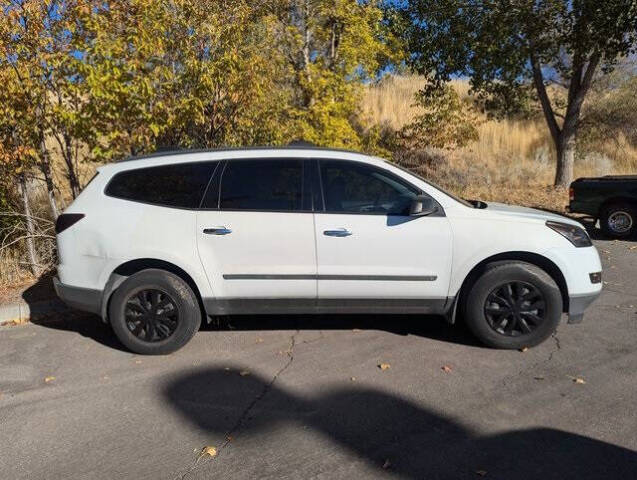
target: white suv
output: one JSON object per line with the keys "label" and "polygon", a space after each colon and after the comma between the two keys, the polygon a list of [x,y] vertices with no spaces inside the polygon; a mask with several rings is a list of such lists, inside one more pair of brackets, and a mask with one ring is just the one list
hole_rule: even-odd
{"label": "white suv", "polygon": [[68,305],[95,313],[111,325],[122,343],[135,353],[166,354],[184,346],[199,328],[202,318],[227,314],[402,313],[445,315],[451,323],[462,317],[476,336],[487,345],[502,348],[519,348],[536,345],[552,334],[565,311],[571,324],[581,320],[585,309],[601,292],[601,266],[598,253],[580,224],[566,217],[526,208],[458,199],[423,179],[381,159],[352,152],[304,147],[223,150],[150,155],[104,166],[56,223],[59,256],[56,292]]}

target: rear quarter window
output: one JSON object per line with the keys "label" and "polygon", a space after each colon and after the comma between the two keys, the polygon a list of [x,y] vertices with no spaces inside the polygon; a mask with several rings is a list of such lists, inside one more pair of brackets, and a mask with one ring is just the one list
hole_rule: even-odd
{"label": "rear quarter window", "polygon": [[218,162],[198,162],[200,163],[170,165],[151,167],[129,170],[116,174],[106,187],[105,194],[112,197],[139,202],[177,208],[198,208],[210,179]]}

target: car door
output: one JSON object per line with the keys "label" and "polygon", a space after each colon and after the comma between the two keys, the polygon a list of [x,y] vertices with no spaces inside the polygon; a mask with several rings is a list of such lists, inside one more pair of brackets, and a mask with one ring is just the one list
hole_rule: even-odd
{"label": "car door", "polygon": [[315,213],[318,272],[318,298],[321,305],[329,305],[332,300],[351,300],[356,306],[356,299],[367,299],[361,303],[368,306],[376,303],[380,307],[413,304],[418,311],[440,308],[446,301],[450,278],[452,243],[450,225],[439,204],[436,213],[428,216],[409,216],[409,208],[414,197],[424,193],[404,179],[387,170],[366,163],[346,160],[320,159],[319,166],[324,206],[322,210]]}
{"label": "car door", "polygon": [[212,179],[197,217],[198,252],[216,299],[240,299],[238,306],[248,306],[244,299],[263,299],[266,303],[260,305],[260,311],[268,311],[267,301],[279,299],[306,299],[313,305],[317,296],[316,259],[313,219],[309,197],[304,190],[304,160],[295,158],[260,159],[235,159],[226,161]]}

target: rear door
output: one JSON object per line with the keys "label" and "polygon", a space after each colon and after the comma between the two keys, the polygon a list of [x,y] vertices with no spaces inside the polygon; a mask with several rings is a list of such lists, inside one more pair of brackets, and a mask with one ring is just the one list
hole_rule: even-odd
{"label": "rear door", "polygon": [[[451,264],[452,243],[450,225],[440,206],[439,213],[424,217],[409,217],[408,212],[412,199],[423,192],[400,177],[379,167],[361,162],[321,159],[320,164],[320,176],[324,201],[323,211],[315,213],[318,271],[318,296],[320,304],[328,304],[335,299],[351,300],[362,299],[376,299],[379,306],[400,304],[394,300],[417,300],[412,303],[420,311],[431,306],[433,310],[444,305],[448,292]],[[360,302],[368,306],[375,302]]]}
{"label": "rear door", "polygon": [[264,299],[261,311],[267,311],[268,301],[280,299],[307,299],[313,305],[317,293],[315,240],[311,201],[304,180],[304,160],[295,158],[228,160],[217,172],[208,188],[202,209],[197,215],[197,238],[199,254],[216,298],[229,299]]}

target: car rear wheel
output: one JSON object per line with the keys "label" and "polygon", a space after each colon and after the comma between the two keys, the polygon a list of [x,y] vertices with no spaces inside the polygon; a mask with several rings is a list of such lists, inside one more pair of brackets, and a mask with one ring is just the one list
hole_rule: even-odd
{"label": "car rear wheel", "polygon": [[188,284],[179,277],[167,271],[156,269],[148,269],[132,275],[122,283],[114,293],[109,306],[109,316],[112,327],[119,340],[129,349],[136,353],[150,355],[159,355],[172,353],[186,344],[198,330],[201,322],[201,312],[197,298]]}
{"label": "car rear wheel", "polygon": [[600,214],[600,224],[601,228],[606,235],[616,238],[625,238],[633,236],[637,227],[637,218],[634,206],[626,203],[615,203],[602,207]]}
{"label": "car rear wheel", "polygon": [[465,320],[470,330],[485,344],[495,348],[516,349],[538,345],[550,336],[555,330],[560,322],[562,310],[562,297],[558,286],[548,274],[536,266],[522,262],[498,262],[489,266],[473,285],[466,298],[465,311]]}

